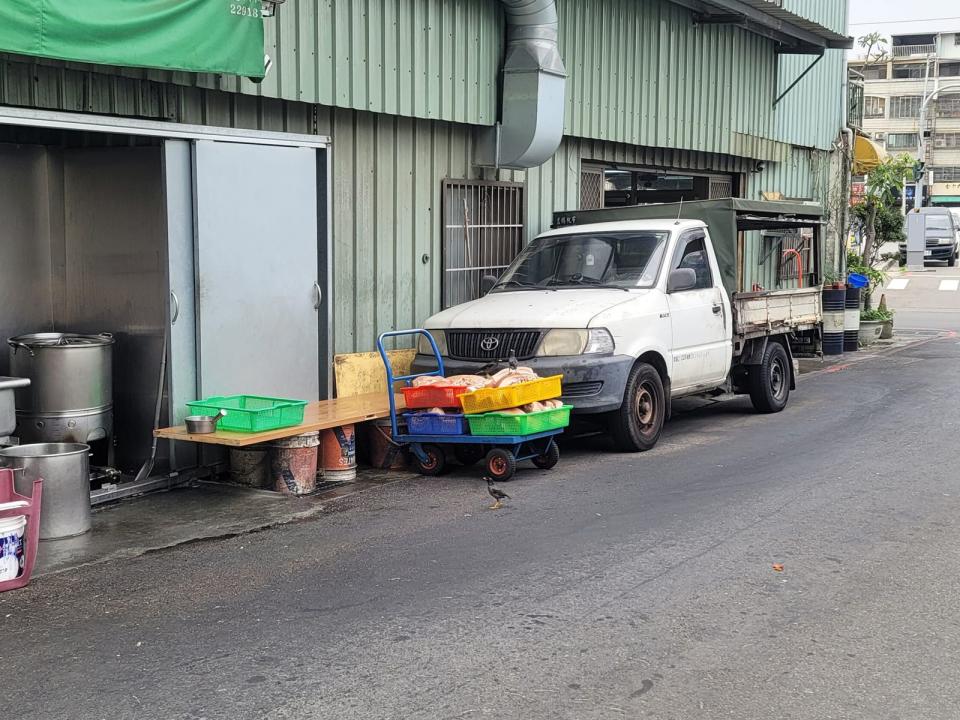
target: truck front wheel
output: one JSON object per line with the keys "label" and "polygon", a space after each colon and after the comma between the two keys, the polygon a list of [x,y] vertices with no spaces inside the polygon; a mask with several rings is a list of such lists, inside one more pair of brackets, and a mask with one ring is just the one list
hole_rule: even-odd
{"label": "truck front wheel", "polygon": [[771,341],[767,344],[760,364],[749,368],[749,393],[754,409],[762,413],[779,413],[787,404],[790,391],[791,375],[790,362],[787,352],[780,343]]}
{"label": "truck front wheel", "polygon": [[610,429],[617,450],[621,452],[641,452],[649,450],[655,446],[660,436],[665,418],[666,404],[663,381],[655,368],[647,363],[638,363],[632,370],[626,384],[624,399],[620,409],[613,413],[610,422]]}

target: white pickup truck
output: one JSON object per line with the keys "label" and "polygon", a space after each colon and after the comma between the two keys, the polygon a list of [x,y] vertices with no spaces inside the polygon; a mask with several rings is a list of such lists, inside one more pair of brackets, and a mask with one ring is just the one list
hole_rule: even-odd
{"label": "white pickup truck", "polygon": [[[429,318],[424,325],[436,338],[448,374],[471,373],[486,364],[514,357],[544,376],[563,374],[563,398],[580,414],[600,414],[620,451],[642,451],[653,448],[670,413],[671,399],[696,394],[730,392],[749,394],[756,410],[769,413],[783,410],[796,380],[789,338],[794,333],[816,331],[822,318],[819,286],[731,293],[726,288],[710,228],[703,220],[663,218],[572,224],[535,237],[482,298],[447,309]],[[798,219],[780,215],[774,207],[767,216],[730,211],[731,226],[725,224],[727,265],[739,267],[737,246],[745,235],[739,228],[796,227]],[[420,347],[414,366],[420,372],[434,364],[429,348]]]}

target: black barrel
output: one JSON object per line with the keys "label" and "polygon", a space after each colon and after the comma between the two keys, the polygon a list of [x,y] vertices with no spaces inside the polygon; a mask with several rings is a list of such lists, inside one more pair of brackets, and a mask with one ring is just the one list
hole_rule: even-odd
{"label": "black barrel", "polygon": [[842,355],[844,343],[844,332],[846,291],[843,287],[839,289],[825,288],[822,291],[823,319],[822,347],[824,355]]}
{"label": "black barrel", "polygon": [[861,289],[848,287],[845,296],[844,328],[843,337],[843,350],[847,352],[858,351],[858,345],[860,322],[860,303]]}

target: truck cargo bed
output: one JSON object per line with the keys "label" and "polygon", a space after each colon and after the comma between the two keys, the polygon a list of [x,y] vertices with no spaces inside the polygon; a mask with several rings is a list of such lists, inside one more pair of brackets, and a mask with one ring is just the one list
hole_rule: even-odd
{"label": "truck cargo bed", "polygon": [[734,319],[734,336],[741,340],[788,332],[796,332],[816,329],[822,320],[821,290],[818,285],[814,287],[755,292],[733,293],[732,304]]}

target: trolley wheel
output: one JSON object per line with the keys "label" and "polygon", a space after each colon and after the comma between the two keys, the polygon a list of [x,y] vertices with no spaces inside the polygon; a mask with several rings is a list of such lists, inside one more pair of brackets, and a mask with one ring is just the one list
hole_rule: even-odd
{"label": "trolley wheel", "polygon": [[532,461],[536,467],[543,469],[548,470],[556,466],[560,458],[560,450],[555,440],[551,439],[545,452],[541,455],[532,458]]}
{"label": "trolley wheel", "polygon": [[486,470],[493,480],[498,481],[506,481],[512,478],[516,469],[516,458],[512,451],[501,448],[493,448],[486,454],[485,461]]}
{"label": "trolley wheel", "polygon": [[464,466],[469,467],[474,465],[484,458],[485,453],[482,445],[476,444],[466,444],[464,445],[456,445],[453,450],[456,460]]}
{"label": "trolley wheel", "polygon": [[437,445],[430,444],[422,446],[422,449],[428,458],[426,462],[422,461],[414,452],[414,458],[418,469],[421,474],[428,476],[436,476],[442,474],[446,467],[446,458],[443,449]]}

